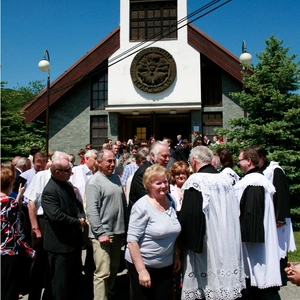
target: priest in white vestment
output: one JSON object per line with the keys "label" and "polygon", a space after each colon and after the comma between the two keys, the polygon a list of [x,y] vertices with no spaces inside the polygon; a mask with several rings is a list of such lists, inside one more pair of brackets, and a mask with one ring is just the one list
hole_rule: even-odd
{"label": "priest in white vestment", "polygon": [[237,196],[240,201],[240,222],[244,257],[245,271],[248,278],[247,287],[248,294],[251,299],[277,299],[279,295],[278,292],[279,288],[282,284],[280,272],[280,258],[276,225],[273,201],[273,196],[275,192],[275,188],[269,181],[260,171],[258,166],[259,160],[258,154],[254,149],[248,148],[241,151],[238,158],[238,166],[245,175],[234,187],[236,191]]}
{"label": "priest in white vestment", "polygon": [[206,299],[215,300],[223,299],[232,300],[242,297],[241,291],[246,287],[242,253],[241,238],[239,220],[239,205],[233,189],[233,180],[226,174],[219,173],[211,164],[213,153],[210,149],[204,146],[199,146],[192,149],[189,160],[195,174],[190,176],[182,188],[184,192],[182,207],[178,217],[182,227],[182,243],[185,249],[184,254],[184,268],[182,294],[182,300]]}

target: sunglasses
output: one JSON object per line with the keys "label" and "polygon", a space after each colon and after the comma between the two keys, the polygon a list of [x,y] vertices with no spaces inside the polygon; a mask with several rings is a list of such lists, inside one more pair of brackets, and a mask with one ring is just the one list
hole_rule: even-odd
{"label": "sunglasses", "polygon": [[67,169],[58,169],[59,171],[63,171],[63,172],[67,173],[71,172],[72,168],[70,167]]}

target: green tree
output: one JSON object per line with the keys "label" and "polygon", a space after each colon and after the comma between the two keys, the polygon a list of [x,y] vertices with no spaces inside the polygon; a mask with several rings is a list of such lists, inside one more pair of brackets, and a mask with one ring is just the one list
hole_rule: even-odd
{"label": "green tree", "polygon": [[44,124],[38,121],[33,122],[25,125],[22,107],[36,95],[43,90],[44,86],[41,81],[33,81],[35,82],[30,82],[28,87],[19,87],[12,89],[3,88],[3,82],[1,85],[1,161],[10,160],[17,155],[21,155],[28,156],[30,149],[32,145],[38,145],[44,148],[45,146],[45,131]]}
{"label": "green tree", "polygon": [[244,68],[243,75],[244,91],[233,93],[231,95],[233,99],[238,100],[242,107],[246,109],[248,115],[244,118],[232,118],[229,123],[232,129],[225,129],[215,130],[220,134],[225,135],[230,142],[227,147],[236,154],[242,148],[255,145],[262,145],[269,153],[268,157],[272,160],[278,161],[285,171],[290,182],[291,194],[295,197],[300,195],[300,112],[300,95],[298,94],[300,85],[300,62],[295,62],[296,55],[288,55],[289,47],[285,48],[282,46],[283,42],[271,35],[270,39],[266,40],[265,51],[257,55],[259,60],[256,67],[251,66],[251,69]]}

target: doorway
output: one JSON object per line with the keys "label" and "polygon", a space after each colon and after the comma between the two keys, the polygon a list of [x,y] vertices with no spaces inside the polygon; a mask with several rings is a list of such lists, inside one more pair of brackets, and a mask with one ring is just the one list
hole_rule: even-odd
{"label": "doorway", "polygon": [[181,134],[183,139],[189,139],[191,132],[191,118],[189,113],[183,114],[172,115],[168,114],[161,114],[151,113],[153,114],[148,114],[136,116],[119,115],[119,139],[122,141],[126,141],[131,138],[139,132],[137,131],[143,132],[143,136],[146,136],[146,140],[149,140],[150,136],[154,136],[156,140],[161,140],[165,137],[172,139],[173,143],[172,146],[176,145],[177,141],[176,139],[177,135]]}

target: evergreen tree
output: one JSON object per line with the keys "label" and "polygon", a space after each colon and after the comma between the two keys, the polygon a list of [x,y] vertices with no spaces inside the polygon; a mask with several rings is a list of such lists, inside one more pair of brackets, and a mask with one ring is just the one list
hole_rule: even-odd
{"label": "evergreen tree", "polygon": [[251,69],[244,68],[243,75],[243,81],[244,87],[243,91],[230,94],[232,98],[239,101],[242,107],[247,111],[247,115],[243,118],[232,118],[229,123],[232,129],[224,129],[216,130],[219,134],[223,134],[230,142],[227,147],[236,153],[242,148],[257,145],[261,145],[269,152],[268,156],[270,160],[278,161],[285,171],[290,183],[291,193],[295,196],[300,194],[300,97],[299,93],[300,81],[300,62],[295,62],[296,55],[288,55],[289,48],[282,48],[283,41],[277,40],[272,34],[270,39],[266,41],[265,51],[257,55],[259,61],[256,67],[251,66]]}
{"label": "evergreen tree", "polygon": [[30,148],[34,145],[38,145],[43,148],[45,147],[45,129],[43,123],[36,121],[25,125],[22,107],[43,89],[44,85],[39,81],[30,82],[28,87],[18,87],[15,89],[8,89],[1,87],[1,161],[11,160],[15,155],[25,156],[29,155]]}

